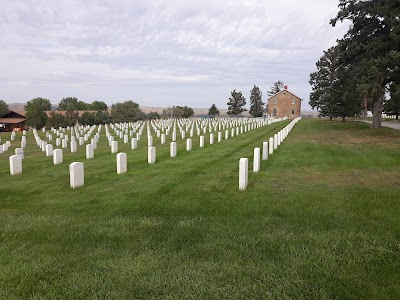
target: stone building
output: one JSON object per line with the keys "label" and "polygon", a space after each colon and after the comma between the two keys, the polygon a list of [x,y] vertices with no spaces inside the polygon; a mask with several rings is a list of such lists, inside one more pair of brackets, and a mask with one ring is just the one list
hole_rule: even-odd
{"label": "stone building", "polygon": [[267,104],[268,110],[268,114],[271,116],[295,118],[300,116],[301,112],[301,101],[303,100],[289,91],[285,85],[283,90],[274,95],[269,98]]}

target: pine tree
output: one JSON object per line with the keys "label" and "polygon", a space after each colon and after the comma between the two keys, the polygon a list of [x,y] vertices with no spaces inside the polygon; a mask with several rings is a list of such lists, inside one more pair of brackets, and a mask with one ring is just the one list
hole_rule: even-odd
{"label": "pine tree", "polygon": [[236,89],[234,89],[231,93],[231,97],[229,98],[229,102],[227,103],[228,107],[228,111],[227,114],[230,115],[238,115],[247,110],[243,107],[246,103],[246,100],[244,96],[243,97],[242,92],[236,92]]}
{"label": "pine tree", "polygon": [[263,107],[265,103],[262,102],[262,93],[260,89],[255,84],[254,86],[250,93],[250,109],[249,113],[254,117],[260,117],[263,115],[264,109]]}
{"label": "pine tree", "polygon": [[283,90],[284,86],[284,84],[281,80],[277,80],[279,81],[273,83],[273,84],[270,88],[270,89],[267,93],[269,97],[273,96],[279,92]]}
{"label": "pine tree", "polygon": [[219,115],[220,113],[215,104],[212,104],[212,105],[208,112],[208,115],[212,116]]}

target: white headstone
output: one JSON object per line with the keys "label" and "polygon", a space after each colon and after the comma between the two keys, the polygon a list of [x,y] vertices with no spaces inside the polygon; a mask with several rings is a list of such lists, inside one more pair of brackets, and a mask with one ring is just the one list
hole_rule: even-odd
{"label": "white headstone", "polygon": [[94,157],[94,152],[93,145],[91,144],[87,144],[86,147],[86,158],[89,159],[95,158]]}
{"label": "white headstone", "polygon": [[222,140],[222,132],[218,132],[218,142],[221,142]]}
{"label": "white headstone", "polygon": [[260,148],[256,147],[258,148],[254,148],[253,166],[253,172],[259,172],[260,168]]}
{"label": "white headstone", "polygon": [[204,147],[204,136],[200,136],[200,148]]}
{"label": "white headstone", "polygon": [[61,147],[63,148],[67,148],[68,144],[68,140],[64,139],[61,141]]}
{"label": "white headstone", "polygon": [[152,136],[148,136],[148,147],[154,146],[153,145],[153,140]]}
{"label": "white headstone", "polygon": [[165,138],[166,140],[165,135],[165,134],[161,134],[161,144],[165,144]]}
{"label": "white headstone", "polygon": [[56,138],[56,145],[57,147],[61,145],[61,139],[60,138]]}
{"label": "white headstone", "polygon": [[22,160],[23,158],[24,160],[24,153],[23,148],[16,148],[15,151],[15,155],[20,155]]}
{"label": "white headstone", "polygon": [[137,139],[136,138],[132,138],[131,141],[131,149],[133,150],[137,148]]}
{"label": "white headstone", "polygon": [[77,145],[76,141],[71,141],[70,144],[71,153],[77,152]]}
{"label": "white headstone", "polygon": [[263,160],[267,160],[268,158],[268,142],[263,142],[262,154],[262,158]]}
{"label": "white headstone", "polygon": [[128,143],[128,137],[129,139],[128,135],[129,134],[124,134],[124,143]]}
{"label": "white headstone", "polygon": [[188,138],[186,141],[186,149],[187,151],[191,151],[192,149],[192,139]]}
{"label": "white headstone", "polygon": [[274,140],[271,136],[269,139],[269,154],[273,154],[274,150],[274,146],[273,142],[274,144]]}
{"label": "white headstone", "polygon": [[76,188],[80,187],[84,185],[84,164],[81,162],[74,162],[69,165],[70,179],[70,184],[71,188]]}
{"label": "white headstone", "polygon": [[116,155],[117,165],[117,174],[122,174],[127,172],[127,154],[125,153],[119,153]]}
{"label": "white headstone", "polygon": [[248,159],[246,158],[241,158],[239,162],[239,190],[246,190],[248,183]]}
{"label": "white headstone", "polygon": [[83,137],[79,137],[79,144],[80,146],[84,145],[84,138]]}
{"label": "white headstone", "polygon": [[111,141],[111,153],[117,153],[118,151],[118,143],[117,141],[113,141],[112,143]]}
{"label": "white headstone", "polygon": [[154,164],[156,161],[156,148],[153,146],[148,148],[148,163],[150,164]]}
{"label": "white headstone", "polygon": [[46,156],[52,156],[53,154],[53,145],[51,144],[47,144],[46,147]]}
{"label": "white headstone", "polygon": [[9,157],[10,170],[10,174],[13,175],[23,174],[22,173],[22,159],[20,155],[13,155]]}
{"label": "white headstone", "polygon": [[53,152],[53,161],[54,165],[61,164],[62,164],[63,160],[63,153],[62,149],[55,149]]}
{"label": "white headstone", "polygon": [[170,145],[170,157],[176,157],[177,153],[177,146],[176,142],[171,142]]}
{"label": "white headstone", "polygon": [[273,140],[274,150],[276,150],[278,146],[278,135],[276,134],[274,134]]}
{"label": "white headstone", "polygon": [[210,144],[214,144],[214,134],[212,133],[210,133]]}

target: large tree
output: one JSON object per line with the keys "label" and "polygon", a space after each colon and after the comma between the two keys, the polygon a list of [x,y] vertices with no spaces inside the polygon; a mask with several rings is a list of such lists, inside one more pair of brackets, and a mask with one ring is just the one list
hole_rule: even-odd
{"label": "large tree", "polygon": [[208,113],[208,115],[213,116],[219,115],[220,113],[218,109],[215,104],[212,104],[212,105],[209,110]]}
{"label": "large tree", "polygon": [[227,103],[228,107],[227,115],[238,115],[245,111],[244,105],[246,105],[246,100],[245,98],[240,91],[238,93],[235,88],[231,93],[231,97],[229,98],[229,102]]}
{"label": "large tree", "polygon": [[79,118],[78,120],[80,125],[92,125],[96,124],[96,114],[91,112],[84,112]]}
{"label": "large tree", "polygon": [[27,125],[29,125],[38,129],[39,129],[45,126],[48,118],[45,112],[46,111],[50,111],[51,109],[51,104],[49,100],[44,98],[35,98],[29,101],[28,101],[26,105],[25,104],[26,117],[26,121]]}
{"label": "large tree", "polygon": [[279,80],[275,82],[274,82],[272,86],[271,86],[269,91],[267,91],[267,93],[269,97],[273,96],[279,92],[283,90],[284,86],[284,85],[283,81]]}
{"label": "large tree", "polygon": [[254,117],[260,117],[263,115],[264,109],[264,104],[266,104],[262,102],[262,93],[260,89],[255,84],[254,86],[250,93],[250,108],[249,113]]}
{"label": "large tree", "polygon": [[352,69],[355,75],[354,80],[357,85],[356,89],[362,92],[363,98],[370,98],[372,103],[373,117],[372,127],[377,128],[381,126],[381,118],[385,92],[388,86],[398,79],[400,56],[400,24],[399,20],[400,10],[399,0],[340,0],[339,7],[339,11],[336,17],[330,21],[334,27],[338,21],[349,20],[351,24],[343,39],[339,41],[341,48],[340,64],[344,65],[348,69]]}
{"label": "large tree", "polygon": [[9,112],[9,108],[7,103],[5,101],[1,100],[0,101],[0,117],[1,117]]}
{"label": "large tree", "polygon": [[400,85],[395,85],[393,84],[390,89],[390,97],[391,98],[386,101],[385,101],[383,110],[387,115],[391,115],[396,117],[396,119],[399,119],[400,113]]}
{"label": "large tree", "polygon": [[69,125],[68,120],[65,116],[53,110],[49,113],[49,117],[47,121],[47,126],[50,127],[58,128],[59,127],[65,127]]}
{"label": "large tree", "polygon": [[102,111],[107,111],[108,109],[108,107],[106,103],[102,101],[93,101],[90,106],[91,106],[91,110]]}
{"label": "large tree", "polygon": [[90,110],[92,109],[91,105],[79,100],[75,97],[66,97],[61,100],[58,105],[58,110],[64,111],[71,110],[77,111],[82,110]]}
{"label": "large tree", "polygon": [[321,116],[328,116],[332,119],[334,117],[341,117],[344,122],[346,117],[352,117],[358,115],[360,110],[360,95],[356,90],[355,79],[356,75],[353,69],[345,67],[339,63],[341,53],[338,46],[325,50],[324,54],[316,64],[317,68],[316,72],[310,74],[310,83],[312,87],[309,104],[313,109],[316,108]]}
{"label": "large tree", "polygon": [[113,104],[111,108],[111,116],[113,120],[113,122],[135,122],[139,120],[144,120],[147,116],[140,110],[139,106],[140,105],[135,102],[131,100],[127,100],[127,101],[120,103]]}

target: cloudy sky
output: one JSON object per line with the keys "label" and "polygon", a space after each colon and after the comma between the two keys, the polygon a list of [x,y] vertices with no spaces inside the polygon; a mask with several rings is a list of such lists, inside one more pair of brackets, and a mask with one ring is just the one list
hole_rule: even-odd
{"label": "cloudy sky", "polygon": [[264,0],[149,0],[77,1],[16,0],[12,1],[1,1],[0,20],[0,98],[8,102],[25,102],[35,97],[46,97],[56,104],[64,97],[74,96],[86,102],[100,100],[110,104],[126,100],[134,100],[142,106],[158,106],[187,105],[199,108],[208,108],[213,102],[220,108],[225,108],[231,91],[235,89],[242,91],[247,99],[254,84],[260,87],[266,100],[267,91],[274,81],[283,80],[292,92],[302,98],[304,111],[310,109],[308,104],[310,88],[308,81],[309,75],[315,68],[315,63],[326,49],[335,44],[336,39],[342,37],[348,26],[343,24],[333,28],[329,23],[330,18],[336,16],[338,0],[282,0],[278,1]]}

